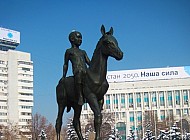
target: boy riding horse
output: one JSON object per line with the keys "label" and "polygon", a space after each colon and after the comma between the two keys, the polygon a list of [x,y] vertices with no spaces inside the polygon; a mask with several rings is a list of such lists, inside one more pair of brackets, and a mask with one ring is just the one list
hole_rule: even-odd
{"label": "boy riding horse", "polygon": [[84,75],[85,77],[87,67],[86,64],[90,65],[90,60],[87,55],[85,51],[80,49],[79,46],[81,45],[82,41],[82,37],[81,33],[77,31],[74,31],[69,34],[69,40],[71,44],[71,48],[67,49],[65,53],[64,63],[63,68],[63,76],[62,81],[66,76],[68,68],[68,64],[70,60],[72,64],[72,69],[74,77],[76,91],[78,96],[78,103],[79,105],[83,105],[84,101],[83,97],[83,93]]}

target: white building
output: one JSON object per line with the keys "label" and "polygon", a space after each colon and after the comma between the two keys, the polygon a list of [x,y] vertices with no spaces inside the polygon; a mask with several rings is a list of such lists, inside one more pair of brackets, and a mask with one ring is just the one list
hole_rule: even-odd
{"label": "white building", "polygon": [[32,62],[30,53],[27,53],[14,50],[16,47],[20,42],[20,33],[16,31],[11,30],[2,28],[0,28],[0,125],[6,125],[10,123],[13,124],[18,125],[21,131],[25,131],[27,130],[28,122],[31,122],[32,118],[33,96],[33,62]]}
{"label": "white building", "polygon": [[[190,96],[190,66],[186,66],[182,67],[174,67],[160,68],[146,69],[132,70],[110,71],[107,74],[107,79],[109,83],[109,88],[104,98],[104,111],[113,113],[116,119],[116,126],[120,131],[123,136],[124,140],[129,133],[129,130],[132,129],[138,133],[142,133],[144,128],[143,129],[143,124],[144,114],[148,111],[152,111],[154,115],[153,117],[157,117],[160,121],[172,115],[179,119],[189,116],[190,102],[189,98]],[[92,112],[88,104],[84,104],[81,118],[82,122],[86,122],[86,120]]]}

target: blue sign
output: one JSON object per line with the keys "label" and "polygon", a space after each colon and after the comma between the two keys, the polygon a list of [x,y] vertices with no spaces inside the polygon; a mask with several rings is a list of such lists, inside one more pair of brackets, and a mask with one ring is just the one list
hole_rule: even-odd
{"label": "blue sign", "polygon": [[9,32],[7,35],[9,38],[13,38],[13,34]]}

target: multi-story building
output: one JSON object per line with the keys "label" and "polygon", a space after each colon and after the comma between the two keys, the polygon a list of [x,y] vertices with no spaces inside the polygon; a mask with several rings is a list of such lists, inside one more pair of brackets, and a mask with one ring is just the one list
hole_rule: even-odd
{"label": "multi-story building", "polygon": [[[124,140],[128,134],[130,129],[134,130],[138,134],[142,134],[144,131],[144,121],[145,114],[149,111],[153,112],[153,117],[161,121],[167,117],[174,116],[176,120],[180,120],[185,119],[189,122],[190,100],[190,66],[185,66],[183,67],[174,67],[158,68],[146,69],[132,70],[110,71],[107,74],[107,79],[109,83],[109,88],[104,98],[104,110],[113,114],[116,120],[116,125],[115,125],[123,136],[122,136]],[[92,112],[88,104],[84,104],[82,112],[81,119],[85,123],[89,116]]]}
{"label": "multi-story building", "polygon": [[20,129],[22,131],[27,131],[29,123],[32,119],[33,96],[33,62],[32,62],[30,53],[23,52],[17,51],[15,50],[16,46],[18,46],[20,42],[20,32],[2,28],[0,28],[0,125],[6,125],[10,124],[17,125]]}

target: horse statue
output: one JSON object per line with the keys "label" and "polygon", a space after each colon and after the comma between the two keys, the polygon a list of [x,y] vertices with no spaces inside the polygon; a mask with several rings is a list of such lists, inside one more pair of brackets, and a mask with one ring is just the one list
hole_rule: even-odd
{"label": "horse statue", "polygon": [[[113,35],[113,30],[112,26],[108,32],[105,31],[105,28],[102,24],[101,29],[102,36],[99,40],[95,49],[89,66],[87,70],[87,72],[85,76],[85,82],[83,86],[83,95],[92,110],[94,114],[94,120],[95,136],[95,140],[100,140],[100,129],[102,122],[102,116],[101,111],[103,106],[104,100],[104,96],[106,93],[108,89],[109,85],[106,79],[107,69],[107,62],[109,55],[117,60],[121,60],[123,57],[123,53],[118,46],[118,43],[116,39]],[[64,79],[65,80],[60,80],[56,88],[56,95],[58,107],[58,113],[55,126],[57,135],[57,140],[60,140],[60,134],[62,123],[62,118],[64,110],[67,106],[67,111],[68,113],[71,109],[71,106],[72,107],[74,111],[73,124],[76,132],[78,136],[79,140],[83,140],[83,137],[81,131],[80,117],[82,108],[82,105],[78,105],[78,100],[75,91],[74,79],[73,76],[69,76]]]}

